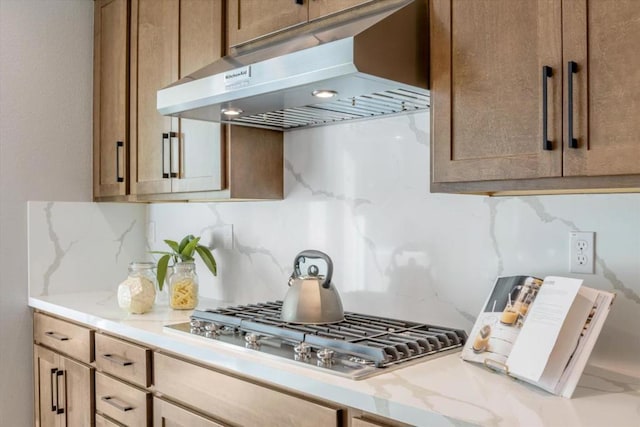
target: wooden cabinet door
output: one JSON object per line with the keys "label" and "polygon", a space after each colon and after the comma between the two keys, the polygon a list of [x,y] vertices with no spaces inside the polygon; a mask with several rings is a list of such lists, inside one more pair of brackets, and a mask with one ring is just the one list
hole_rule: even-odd
{"label": "wooden cabinet door", "polygon": [[40,427],[83,427],[93,425],[94,406],[93,401],[93,381],[92,368],[81,364],[38,345],[34,345],[35,411],[35,426]]}
{"label": "wooden cabinet door", "polygon": [[227,0],[227,36],[228,46],[234,46],[268,34],[307,22],[308,17],[307,0],[299,2],[295,0]]}
{"label": "wooden cabinet door", "polygon": [[128,142],[127,134],[128,108],[128,71],[129,67],[128,32],[128,0],[100,0],[95,2],[94,13],[94,146],[94,197],[123,195],[127,194]]}
{"label": "wooden cabinet door", "polygon": [[55,395],[57,376],[57,368],[58,358],[57,354],[35,344],[34,349],[34,357],[35,423],[36,427],[48,427],[60,425],[59,416],[57,412],[56,395]]}
{"label": "wooden cabinet door", "polygon": [[153,399],[153,427],[222,427],[222,424],[219,424],[203,416],[182,408],[157,397]]}
{"label": "wooden cabinet door", "polygon": [[[180,119],[176,149],[173,158],[178,159],[178,164],[173,166],[179,177],[172,179],[172,192],[209,191],[221,190],[223,186],[224,161],[222,157],[221,124],[195,120]],[[222,0],[180,0],[180,79],[220,58],[223,51]]]}
{"label": "wooden cabinet door", "polygon": [[167,193],[171,191],[170,168],[172,119],[161,115],[157,110],[156,96],[158,90],[178,80],[179,24],[179,0],[132,0],[131,16],[132,21],[131,38],[131,139],[132,143],[131,162],[131,194],[146,194]]}
{"label": "wooden cabinet door", "polygon": [[[562,130],[561,3],[555,0],[431,0],[431,112],[432,176],[433,182],[453,182],[532,178],[561,176],[562,159],[561,134]],[[551,150],[543,150],[543,89],[546,84],[548,89],[547,116],[547,138],[551,143]],[[542,78],[543,66],[551,67],[553,75],[548,78]]]}
{"label": "wooden cabinet door", "polygon": [[[640,39],[640,3],[636,0],[564,0],[563,8],[564,68],[568,67],[567,62],[574,61],[577,65],[577,72],[565,78],[573,78],[573,110],[568,111],[568,92],[565,93],[565,129],[565,145],[564,176],[588,176],[640,174],[640,57],[639,53]],[[568,120],[569,114],[573,114],[573,134],[577,141],[577,148],[568,148]]]}
{"label": "wooden cabinet door", "polygon": [[311,0],[308,5],[309,11],[309,21],[317,19],[334,13],[338,13],[350,8],[373,1],[374,0]]}
{"label": "wooden cabinet door", "polygon": [[94,393],[92,368],[81,364],[63,356],[59,356],[59,367],[63,371],[64,393],[64,399],[60,396],[60,402],[64,401],[64,420],[61,426],[70,427],[84,427],[93,425],[94,411]]}

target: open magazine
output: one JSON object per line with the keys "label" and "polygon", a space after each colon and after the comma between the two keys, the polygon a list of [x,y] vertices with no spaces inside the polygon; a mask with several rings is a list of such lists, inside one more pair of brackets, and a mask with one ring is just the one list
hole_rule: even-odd
{"label": "open magazine", "polygon": [[548,276],[544,280],[528,276],[511,276],[498,278],[472,330],[461,354],[462,359],[483,364],[488,367],[528,382],[557,395],[571,398],[607,316],[615,294],[582,286],[582,280],[570,278]]}

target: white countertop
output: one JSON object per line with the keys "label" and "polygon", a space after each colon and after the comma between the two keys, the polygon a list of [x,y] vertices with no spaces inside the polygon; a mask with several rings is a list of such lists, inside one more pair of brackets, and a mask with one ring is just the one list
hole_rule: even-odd
{"label": "white countertop", "polygon": [[[187,321],[191,312],[156,307],[153,312],[142,315],[130,315],[118,308],[114,292],[89,292],[28,298],[30,306],[89,326],[96,329],[129,338],[156,348],[166,350],[214,367],[278,386],[415,425],[455,425],[476,424],[486,426],[640,426],[640,379],[622,375],[600,367],[588,366],[572,399],[557,397],[524,383],[461,360],[458,354],[449,355],[402,368],[364,380],[357,381],[321,372],[284,361],[273,360],[245,349],[228,347],[222,344],[162,331],[165,324]],[[203,301],[200,306],[231,305],[212,301]]]}

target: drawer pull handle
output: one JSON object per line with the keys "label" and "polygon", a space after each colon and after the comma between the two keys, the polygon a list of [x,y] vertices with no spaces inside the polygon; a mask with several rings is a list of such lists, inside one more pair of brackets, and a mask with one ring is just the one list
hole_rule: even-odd
{"label": "drawer pull handle", "polygon": [[134,362],[130,360],[124,358],[117,355],[111,354],[103,354],[101,357],[113,363],[123,366],[128,366],[133,365]]}
{"label": "drawer pull handle", "polygon": [[60,341],[65,341],[69,340],[69,337],[57,333],[52,331],[47,331],[49,332],[45,332],[45,335]]}
{"label": "drawer pull handle", "polygon": [[110,405],[123,412],[126,412],[130,410],[133,410],[134,408],[121,400],[118,399],[114,397],[108,396],[102,396],[101,400]]}

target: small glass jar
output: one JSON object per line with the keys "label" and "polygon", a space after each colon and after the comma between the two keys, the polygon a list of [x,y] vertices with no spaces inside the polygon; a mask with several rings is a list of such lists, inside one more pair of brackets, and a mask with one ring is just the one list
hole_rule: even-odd
{"label": "small glass jar", "polygon": [[117,294],[119,306],[131,313],[138,314],[143,314],[151,311],[156,297],[156,278],[153,271],[155,266],[153,262],[130,262],[128,269],[128,276],[126,280],[119,285]]}
{"label": "small glass jar", "polygon": [[195,270],[195,263],[191,262],[183,262],[173,265],[173,273],[169,279],[169,304],[172,309],[194,309],[198,303],[198,277]]}

